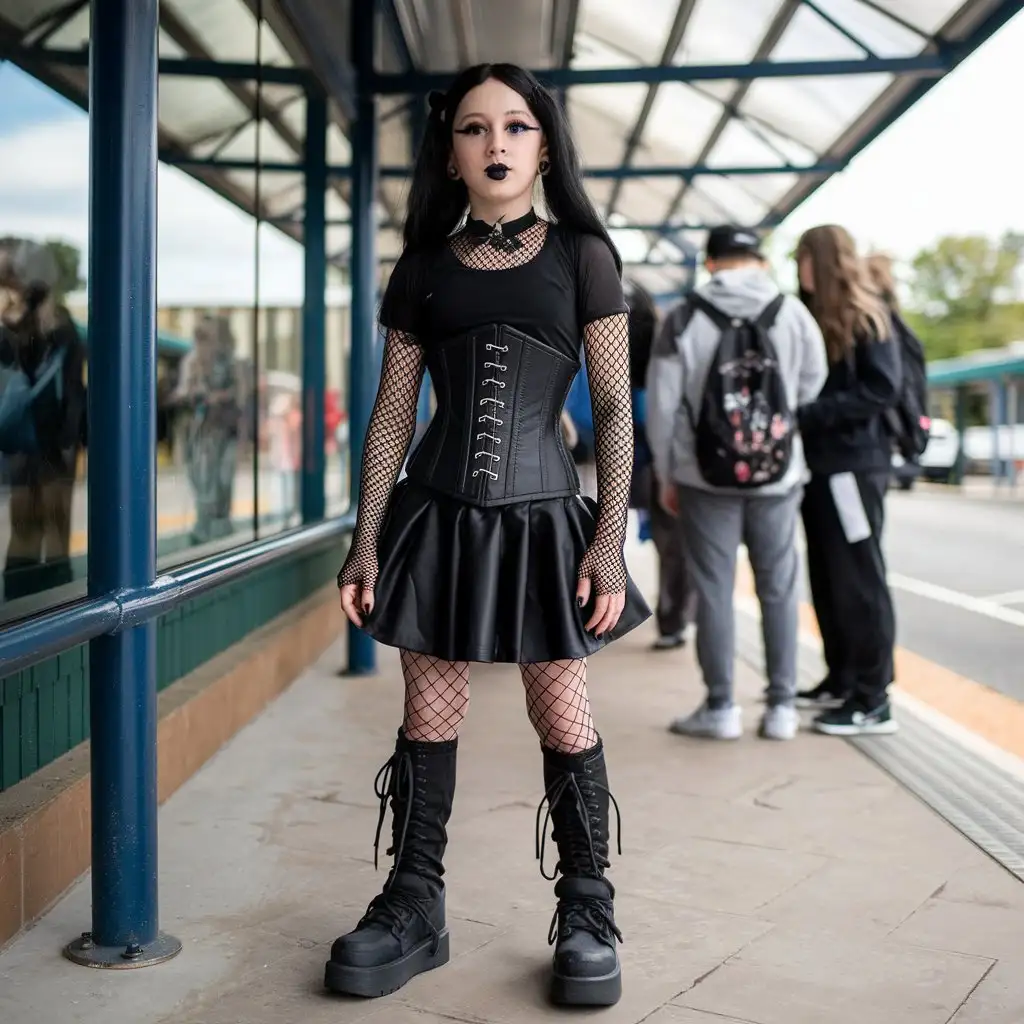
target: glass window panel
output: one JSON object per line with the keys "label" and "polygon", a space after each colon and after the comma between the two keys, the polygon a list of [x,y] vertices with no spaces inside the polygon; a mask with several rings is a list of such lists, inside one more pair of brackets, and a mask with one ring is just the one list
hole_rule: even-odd
{"label": "glass window panel", "polygon": [[342,254],[348,255],[351,244],[351,228],[346,225],[336,225],[326,228],[326,250],[330,258],[335,258]]}
{"label": "glass window panel", "polygon": [[908,56],[921,51],[923,41],[920,36],[878,11],[857,0],[817,0],[819,7],[840,23],[876,54],[885,57]]}
{"label": "glass window panel", "polygon": [[[0,250],[13,263],[15,282],[0,291],[0,316],[19,322],[29,277],[36,277],[31,267],[44,267],[52,290],[42,306],[40,324],[47,338],[68,352],[73,382],[62,399],[52,398],[52,416],[37,424],[41,442],[56,448],[58,432],[67,432],[74,442],[55,463],[28,450],[3,456],[3,478],[0,482],[0,552],[3,558],[0,623],[85,595],[87,568],[87,451],[82,442],[88,373],[87,300],[86,293],[89,197],[89,125],[85,112],[10,63],[2,63],[0,71]],[[25,333],[0,326],[0,392],[8,386],[15,372],[15,352],[25,352]]]}
{"label": "glass window panel", "polygon": [[681,83],[665,83],[660,86],[644,131],[642,144],[633,161],[638,165],[689,165],[695,162],[722,113],[722,104]]}
{"label": "glass window panel", "polygon": [[784,0],[698,0],[686,34],[675,56],[675,64],[738,64],[750,61],[766,35],[769,26]]}
{"label": "glass window panel", "polygon": [[304,260],[301,246],[268,224],[259,225],[259,297],[254,319],[257,339],[259,442],[256,455],[257,477],[258,535],[263,536],[300,524],[301,516],[301,453],[303,414],[301,397],[303,272]]}
{"label": "glass window panel", "polygon": [[670,31],[676,13],[677,3],[663,0],[632,0],[626,5],[617,0],[584,0],[580,11],[578,28],[584,32],[634,55],[644,64],[653,65],[660,62],[666,39]]}
{"label": "glass window panel", "polygon": [[835,138],[846,130],[849,125],[891,82],[892,76],[876,74],[852,76],[839,79],[832,77],[789,79],[763,79],[753,84],[741,106],[742,110],[778,126],[781,131],[797,139],[818,153],[824,152]]}
{"label": "glass window panel", "polygon": [[772,61],[792,61],[860,59],[866,56],[865,51],[840,32],[810,8],[803,6],[798,9],[771,54]]}

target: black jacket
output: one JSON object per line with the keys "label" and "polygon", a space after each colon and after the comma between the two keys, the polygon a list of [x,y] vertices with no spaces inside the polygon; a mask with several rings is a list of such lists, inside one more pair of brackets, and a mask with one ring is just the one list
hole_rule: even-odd
{"label": "black jacket", "polygon": [[812,473],[828,475],[843,472],[888,471],[891,463],[892,440],[885,423],[885,410],[896,404],[900,390],[902,370],[898,342],[888,339],[880,341],[858,338],[853,353],[845,360],[832,364],[826,381],[818,397],[797,411],[807,464]]}

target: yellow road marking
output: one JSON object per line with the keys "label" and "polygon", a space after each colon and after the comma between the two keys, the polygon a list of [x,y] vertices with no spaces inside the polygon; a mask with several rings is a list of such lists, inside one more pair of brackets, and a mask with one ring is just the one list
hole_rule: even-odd
{"label": "yellow road marking", "polygon": [[[892,689],[904,692],[1001,749],[1024,759],[1024,704],[983,684],[968,678],[902,647],[897,647],[895,653],[897,682]],[[747,597],[756,596],[750,564],[741,558],[737,565],[736,592]],[[820,634],[812,605],[801,601],[799,616],[801,632],[818,639]]]}

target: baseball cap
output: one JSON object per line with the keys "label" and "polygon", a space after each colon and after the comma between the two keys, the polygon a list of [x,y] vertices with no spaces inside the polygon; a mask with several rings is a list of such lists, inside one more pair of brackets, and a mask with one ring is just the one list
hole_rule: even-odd
{"label": "baseball cap", "polygon": [[761,257],[760,240],[756,232],[751,229],[732,225],[721,225],[712,228],[709,232],[706,248],[706,258],[712,260],[723,259],[735,256],[747,255]]}

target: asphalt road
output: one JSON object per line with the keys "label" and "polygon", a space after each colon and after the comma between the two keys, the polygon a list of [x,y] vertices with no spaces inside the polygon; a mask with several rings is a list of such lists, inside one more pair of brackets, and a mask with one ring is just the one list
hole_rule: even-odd
{"label": "asphalt road", "polygon": [[893,491],[888,498],[885,548],[897,614],[897,644],[954,671],[1024,701],[1024,501],[1003,501],[923,490],[907,493]]}

